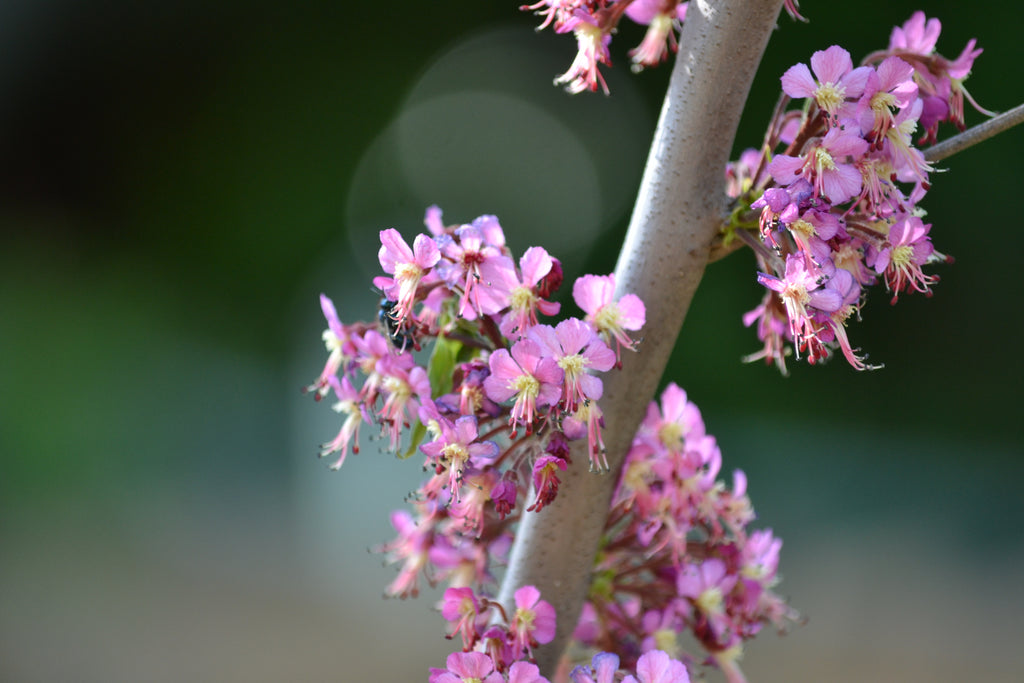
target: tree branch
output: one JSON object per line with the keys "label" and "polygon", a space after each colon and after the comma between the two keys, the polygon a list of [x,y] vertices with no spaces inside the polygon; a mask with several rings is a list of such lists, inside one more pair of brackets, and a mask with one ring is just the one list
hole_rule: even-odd
{"label": "tree branch", "polygon": [[1020,123],[1024,122],[1024,103],[1008,111],[998,115],[951,138],[947,139],[924,150],[925,159],[929,162],[940,161],[981,142]]}
{"label": "tree branch", "polygon": [[586,446],[573,449],[573,463],[565,475],[557,500],[540,514],[523,514],[499,599],[508,609],[514,610],[513,592],[522,585],[533,584],[558,612],[558,629],[555,641],[535,651],[541,670],[550,677],[570,638],[591,582],[591,572],[619,469],[648,403],[653,397],[704,269],[726,205],[724,171],[751,83],[782,4],[781,0],[699,0],[691,1],[671,79],[616,272],[618,294],[635,293],[645,302],[648,317],[639,353],[623,358],[623,370],[604,377],[605,440],[612,471],[599,477],[588,472]]}

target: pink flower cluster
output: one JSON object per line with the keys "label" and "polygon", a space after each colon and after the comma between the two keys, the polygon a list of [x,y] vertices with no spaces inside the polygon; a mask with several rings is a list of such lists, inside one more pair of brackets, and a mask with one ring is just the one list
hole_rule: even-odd
{"label": "pink flower cluster", "polygon": [[515,611],[510,620],[502,606],[498,603],[478,595],[470,587],[451,587],[445,591],[441,605],[441,613],[450,626],[449,640],[459,634],[463,643],[463,653],[475,650],[487,653],[493,668],[499,672],[507,671],[517,661],[532,658],[534,647],[551,642],[555,636],[556,618],[555,610],[548,602],[541,600],[539,591],[532,585],[520,587],[514,594]]}
{"label": "pink flower cluster", "polygon": [[678,634],[688,630],[730,680],[743,680],[737,664],[744,643],[768,623],[782,628],[797,615],[772,590],[778,581],[777,568],[782,542],[768,530],[747,530],[755,516],[747,493],[744,473],[735,471],[731,490],[718,480],[722,456],[714,438],[707,434],[700,412],[679,387],[671,383],[663,392],[660,403],[652,402],[635,438],[620,477],[595,568],[596,581],[574,637],[588,647],[616,652],[628,666],[637,665],[639,655],[660,649],[675,654],[682,652]]}
{"label": "pink flower cluster", "polygon": [[[629,51],[634,72],[657,65],[667,59],[670,52],[674,53],[678,48],[676,33],[685,20],[689,3],[678,0],[541,0],[535,3],[521,6],[521,10],[532,11],[543,18],[538,30],[551,26],[556,33],[573,33],[577,41],[578,52],[570,68],[554,80],[555,85],[564,85],[567,91],[574,94],[585,91],[596,91],[600,87],[607,95],[609,91],[598,65],[611,66],[609,45],[623,15],[634,22],[648,27],[641,44]],[[792,17],[802,19],[797,11],[798,0],[785,0],[785,8]]]}
{"label": "pink flower cluster", "polygon": [[[515,611],[510,620],[500,604],[477,595],[469,588],[449,588],[445,592],[440,611],[451,627],[450,639],[460,634],[463,642],[463,649],[448,656],[445,668],[431,668],[429,683],[549,683],[532,661],[532,647],[550,642],[555,636],[556,615],[553,606],[541,599],[536,587],[527,585],[514,593]],[[595,655],[590,666],[578,665],[568,675],[576,683],[690,683],[689,674],[684,664],[660,650],[650,650],[636,661],[633,673],[620,670],[618,656],[610,652],[601,652]]]}
{"label": "pink flower cluster", "polygon": [[[517,501],[524,501],[531,486],[536,495],[526,509],[538,512],[554,500],[569,459],[568,441],[586,439],[591,469],[606,470],[600,408],[603,385],[598,375],[619,365],[619,353],[636,348],[628,333],[642,328],[646,311],[636,295],[615,296],[614,276],[585,275],[574,282],[572,294],[584,317],[570,317],[552,326],[539,321],[560,311],[560,304],[550,300],[563,280],[560,264],[541,247],[530,247],[517,262],[506,245],[502,228],[495,216],[483,216],[466,225],[443,225],[438,207],[430,207],[424,220],[430,234],[418,234],[410,246],[394,228],[380,232],[379,263],[386,274],[373,280],[384,296],[376,322],[341,323],[331,299],[321,295],[321,306],[329,328],[322,334],[330,355],[319,378],[307,388],[319,399],[333,391],[337,399],[334,409],[345,417],[336,437],[323,446],[322,455],[338,454],[332,468],[340,468],[349,452],[358,450],[358,433],[363,424],[377,424],[392,451],[409,456],[418,450],[432,475],[413,496],[414,514],[402,511],[391,516],[399,537],[383,548],[402,569],[387,592],[402,596],[417,594],[421,575],[463,586],[491,584],[491,562],[503,558],[510,541],[508,527],[518,518]],[[432,343],[429,359],[414,353]]]}
{"label": "pink flower cluster", "polygon": [[[385,294],[376,322],[342,323],[328,297],[320,297],[328,328],[323,334],[329,357],[319,378],[307,388],[319,399],[333,391],[344,423],[322,454],[341,453],[333,467],[340,467],[364,422],[378,425],[392,450],[409,456],[418,451],[430,476],[410,498],[413,509],[391,513],[397,537],[380,548],[400,570],[386,593],[402,597],[417,595],[422,581],[448,584],[441,610],[465,650],[449,657],[447,669],[434,669],[431,681],[544,681],[531,661],[534,647],[554,638],[555,612],[530,585],[515,592],[515,613],[508,616],[481,593],[494,585],[493,568],[505,561],[521,511],[541,511],[557,496],[561,474],[571,465],[569,441],[586,439],[591,470],[606,471],[598,403],[604,387],[596,374],[618,366],[619,354],[637,346],[628,333],[642,328],[644,305],[632,294],[616,297],[613,276],[586,275],[576,280],[571,294],[585,316],[547,325],[540,318],[560,311],[550,299],[562,280],[561,266],[540,247],[532,247],[514,262],[497,219],[485,215],[466,225],[444,226],[439,209],[430,207],[425,221],[430,233],[418,235],[411,246],[393,229],[381,232],[380,264],[387,275],[373,281]],[[613,653],[571,673],[576,683],[594,680],[689,681],[685,666],[660,650],[676,656],[678,646],[667,634],[690,629],[726,672],[733,670],[740,643],[767,621],[781,624],[791,613],[771,591],[781,543],[768,532],[745,532],[753,517],[742,474],[737,473],[731,492],[716,480],[722,460],[712,437],[706,435],[699,411],[674,384],[650,410],[633,443],[608,520],[605,543],[595,568],[596,587],[575,636],[584,646]],[[634,674],[619,672],[619,658]],[[533,490],[529,505],[517,504]]]}
{"label": "pink flower cluster", "polygon": [[767,289],[761,304],[743,317],[746,326],[755,326],[763,347],[747,360],[762,359],[785,372],[785,357],[792,347],[812,364],[829,358],[837,348],[855,369],[874,368],[852,346],[845,331],[848,320],[859,316],[867,287],[882,281],[895,304],[900,294],[917,292],[929,295],[937,276],[924,273],[924,266],[952,260],[934,249],[919,203],[930,188],[929,175],[933,170],[912,138],[920,127],[924,132],[919,142],[934,140],[939,122],[948,121],[963,129],[963,82],[980,52],[972,39],[957,59],[951,61],[933,52],[941,24],[919,12],[893,31],[888,49],[872,54],[856,69],[848,52],[837,45],[813,54],[809,65],[795,64],[780,78],[785,97],[803,100],[800,110],[787,111],[780,105],[761,151],[749,150],[727,170],[731,194],[758,214],[759,242],[753,242],[760,269],[757,281]]}

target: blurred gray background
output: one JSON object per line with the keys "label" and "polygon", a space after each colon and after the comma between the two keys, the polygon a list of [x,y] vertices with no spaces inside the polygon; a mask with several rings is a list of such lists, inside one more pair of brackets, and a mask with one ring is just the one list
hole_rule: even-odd
{"label": "blurred gray background", "polygon": [[[323,367],[318,293],[329,293],[349,321],[375,315],[376,231],[391,226],[412,237],[428,204],[439,203],[449,223],[495,212],[516,251],[540,243],[564,260],[567,277],[612,269],[669,69],[630,75],[625,51],[640,41],[642,29],[625,26],[613,44],[614,69],[605,70],[613,95],[569,97],[549,82],[573,60],[574,40],[531,30],[538,22],[511,3],[307,3],[287,9],[273,2],[6,1],[0,13],[0,681],[422,681],[450,650],[430,592],[411,602],[380,599],[394,572],[366,549],[392,538],[387,515],[420,480],[416,462],[398,462],[370,441],[335,474],[315,454],[340,426],[334,413],[299,392]],[[937,248],[956,257],[930,299],[911,295],[892,308],[878,291],[850,336],[886,369],[859,375],[839,360],[821,368],[793,365],[791,378],[738,359],[758,346],[739,318],[761,298],[750,254],[740,253],[708,269],[667,379],[685,387],[723,447],[726,471],[745,469],[760,522],[784,538],[781,590],[808,619],[783,639],[766,632],[750,646],[744,665],[751,681],[1020,681],[1024,550],[1020,401],[1024,375],[1017,238],[1024,131],[1016,130],[949,160],[926,202]],[[917,6],[899,1],[858,7],[805,2],[809,26],[781,19],[751,97],[736,149],[758,144],[785,68],[836,42],[859,57],[881,46]],[[1024,101],[1019,7],[1006,0],[927,3],[945,25],[938,49],[953,58],[972,36],[986,49],[966,85],[981,104],[999,111]]]}

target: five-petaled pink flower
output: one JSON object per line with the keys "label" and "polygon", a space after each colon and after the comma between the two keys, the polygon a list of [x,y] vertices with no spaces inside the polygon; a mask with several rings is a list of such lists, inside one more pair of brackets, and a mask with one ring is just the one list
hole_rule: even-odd
{"label": "five-petaled pink flower", "polygon": [[483,382],[486,393],[491,400],[501,403],[515,396],[515,402],[511,411],[510,422],[514,430],[517,424],[524,424],[530,433],[539,406],[555,406],[561,397],[563,372],[554,359],[543,355],[541,348],[537,343],[529,339],[523,339],[512,345],[511,352],[501,348],[491,354],[489,361],[491,375]]}
{"label": "five-petaled pink flower", "polygon": [[540,591],[532,585],[525,585],[514,592],[515,611],[509,631],[513,637],[513,650],[517,653],[521,653],[532,656],[532,646],[549,643],[554,639],[556,625],[556,614],[552,604],[540,599]]}
{"label": "five-petaled pink flower", "polygon": [[853,111],[848,102],[860,98],[869,73],[874,70],[870,67],[859,67],[854,70],[850,53],[839,46],[834,45],[823,51],[816,51],[811,58],[811,70],[803,63],[793,65],[781,78],[782,88],[787,95],[796,98],[813,98],[820,109],[828,113],[835,120]]}
{"label": "five-petaled pink flower", "polygon": [[817,328],[810,319],[815,313],[810,308],[829,313],[838,309],[843,303],[843,295],[833,289],[821,286],[821,273],[808,269],[806,257],[802,254],[790,254],[786,260],[785,276],[780,278],[762,273],[758,273],[758,281],[767,288],[778,293],[784,304],[788,315],[791,335],[794,340],[799,340],[802,336],[813,337]]}
{"label": "five-petaled pink flower", "polygon": [[636,342],[627,335],[626,330],[635,331],[641,329],[645,322],[645,306],[636,294],[626,294],[615,301],[615,274],[605,276],[585,275],[576,280],[573,287],[573,297],[575,302],[586,314],[586,322],[590,323],[609,345],[614,338],[616,345],[616,355],[619,359],[621,348],[636,351]]}
{"label": "five-petaled pink flower", "polygon": [[768,171],[776,182],[784,186],[794,183],[798,178],[803,177],[813,184],[816,194],[825,198],[833,204],[842,204],[860,193],[862,186],[862,176],[854,162],[864,156],[869,148],[869,143],[859,136],[859,126],[854,121],[850,126],[842,125],[830,129],[824,138],[809,147],[803,155],[796,157],[779,153],[768,165]]}
{"label": "five-petaled pink flower", "polygon": [[530,329],[529,337],[540,345],[544,354],[554,359],[564,372],[563,394],[562,398],[565,411],[574,412],[581,403],[602,398],[603,386],[601,380],[589,373],[595,371],[606,372],[615,365],[615,354],[596,334],[590,326],[577,318],[570,318],[561,322],[554,328],[547,325],[538,325]]}
{"label": "five-petaled pink flower", "polygon": [[543,247],[530,247],[523,255],[520,261],[521,277],[517,274],[511,259],[497,259],[483,264],[481,268],[482,277],[494,288],[504,293],[508,308],[500,323],[500,330],[508,339],[517,339],[525,335],[528,329],[538,324],[538,312],[548,316],[556,315],[560,309],[560,304],[546,300],[539,292],[539,286],[552,270],[555,262]]}
{"label": "five-petaled pink flower", "polygon": [[504,683],[504,678],[499,672],[495,671],[494,662],[489,655],[479,652],[457,652],[449,655],[446,661],[446,669],[431,668],[429,683]]}
{"label": "five-petaled pink flower", "polygon": [[435,440],[420,446],[420,450],[434,459],[435,468],[447,470],[449,479],[448,484],[453,500],[458,500],[464,472],[472,460],[474,464],[483,464],[497,456],[499,449],[496,443],[492,441],[477,442],[478,434],[477,416],[466,415],[458,418],[454,424],[443,418],[439,422],[441,433]]}
{"label": "five-petaled pink flower", "polygon": [[930,294],[930,286],[937,281],[937,277],[925,275],[922,270],[922,266],[930,261],[934,253],[934,248],[928,235],[931,226],[914,215],[902,219],[891,227],[886,245],[879,251],[872,264],[875,271],[884,276],[887,288],[894,294],[891,303],[896,304],[899,293],[912,289],[921,293]]}
{"label": "five-petaled pink flower", "polygon": [[641,655],[637,662],[636,669],[637,676],[628,675],[623,679],[623,683],[689,683],[690,679],[685,665],[681,662],[672,658],[666,653],[660,650],[653,650]]}
{"label": "five-petaled pink flower", "polygon": [[411,249],[396,229],[389,229],[379,232],[382,245],[378,253],[378,259],[383,270],[395,277],[391,278],[379,277],[374,279],[374,284],[384,292],[387,298],[397,302],[393,312],[396,324],[401,327],[404,320],[411,315],[417,288],[421,279],[440,259],[441,253],[434,241],[424,234],[418,234]]}

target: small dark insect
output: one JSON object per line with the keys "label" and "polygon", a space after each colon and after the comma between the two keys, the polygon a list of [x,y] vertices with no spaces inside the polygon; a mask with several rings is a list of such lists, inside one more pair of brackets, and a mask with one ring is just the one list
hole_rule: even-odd
{"label": "small dark insect", "polygon": [[400,326],[398,320],[395,318],[394,311],[397,306],[397,302],[383,297],[380,303],[378,314],[378,319],[386,331],[386,335],[393,346],[401,352],[409,348],[416,348],[416,342],[412,332]]}

